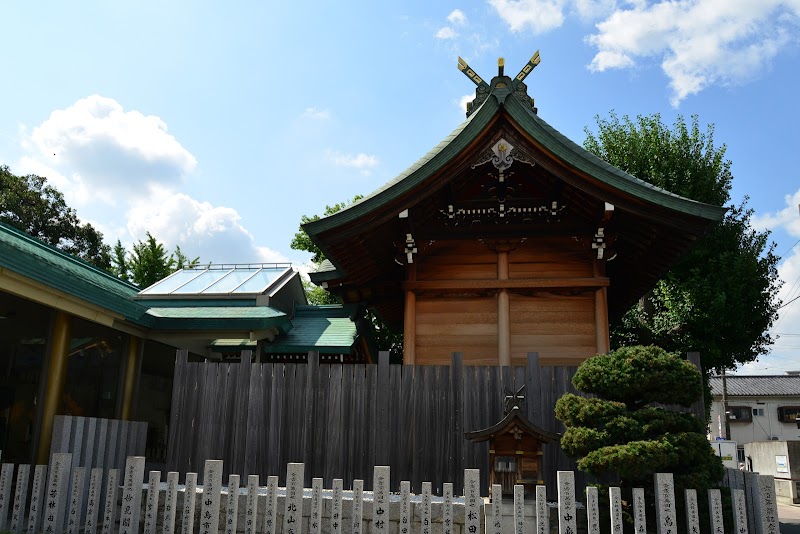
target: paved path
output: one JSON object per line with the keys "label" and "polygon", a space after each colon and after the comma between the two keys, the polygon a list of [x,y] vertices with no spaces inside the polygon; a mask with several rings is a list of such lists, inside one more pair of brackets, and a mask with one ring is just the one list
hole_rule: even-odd
{"label": "paved path", "polygon": [[778,504],[778,513],[780,521],[780,526],[781,534],[800,534],[800,506],[792,505],[786,505]]}

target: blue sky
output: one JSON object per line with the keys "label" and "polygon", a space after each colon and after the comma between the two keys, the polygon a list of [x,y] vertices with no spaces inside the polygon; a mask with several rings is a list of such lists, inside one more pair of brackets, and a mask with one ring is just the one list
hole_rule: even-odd
{"label": "blue sky", "polygon": [[[716,144],[726,144],[734,175],[734,201],[748,195],[759,227],[771,229],[782,261],[783,297],[787,302],[800,293],[800,232],[800,172],[797,168],[800,76],[800,0],[677,0],[670,2],[638,0],[503,0],[456,2],[370,2],[132,2],[4,2],[0,8],[0,48],[4,77],[0,90],[0,161],[14,172],[47,175],[83,219],[99,226],[108,241],[131,244],[149,231],[171,247],[178,243],[189,255],[216,262],[290,261],[302,266],[309,257],[288,247],[301,215],[323,212],[324,206],[370,192],[400,173],[464,120],[464,100],[475,88],[455,67],[460,54],[485,79],[496,74],[497,57],[505,57],[507,72],[516,73],[538,48],[543,63],[526,79],[542,118],[578,143],[596,115],[660,113],[670,125],[676,116],[698,114],[703,124],[714,123]],[[786,306],[774,332],[782,334],[772,353],[744,371],[775,373],[800,367],[800,301]]]}

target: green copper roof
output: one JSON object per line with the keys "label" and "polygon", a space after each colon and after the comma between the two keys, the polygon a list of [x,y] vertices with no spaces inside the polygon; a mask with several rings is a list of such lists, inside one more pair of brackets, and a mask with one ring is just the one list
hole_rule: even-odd
{"label": "green copper roof", "polygon": [[411,190],[452,160],[480,135],[502,109],[529,135],[570,166],[591,176],[612,187],[649,202],[683,213],[714,221],[722,220],[726,208],[705,204],[676,195],[654,186],[627,173],[598,158],[561,134],[512,96],[507,89],[495,89],[493,80],[493,89],[490,97],[441,143],[393,180],[360,201],[332,215],[303,225],[311,237],[353,221],[367,214],[380,209],[383,205]]}
{"label": "green copper roof", "polygon": [[146,316],[147,307],[132,300],[138,291],[137,287],[66,253],[44,243],[17,229],[0,222],[0,266],[35,281],[121,315],[134,323],[145,326],[151,326],[150,317]]}
{"label": "green copper roof", "polygon": [[164,329],[215,330],[232,330],[236,329],[255,330],[277,327],[284,331],[291,330],[292,326],[287,315],[279,310],[265,306],[236,307],[210,306],[202,307],[192,306],[190,307],[160,307],[150,308],[146,313],[155,319],[155,327]]}
{"label": "green copper roof", "polygon": [[273,342],[264,344],[264,353],[295,353],[316,350],[323,354],[349,354],[358,336],[355,323],[351,318],[352,310],[349,306],[335,305],[328,306],[297,306],[295,316],[292,320],[293,327],[291,331],[286,334],[278,336]]}

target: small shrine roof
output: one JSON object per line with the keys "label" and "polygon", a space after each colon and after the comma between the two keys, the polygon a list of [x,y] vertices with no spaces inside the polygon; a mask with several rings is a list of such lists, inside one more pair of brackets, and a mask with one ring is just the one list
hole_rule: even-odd
{"label": "small shrine roof", "polygon": [[548,443],[560,440],[560,434],[547,431],[533,424],[522,412],[518,406],[514,406],[504,418],[494,425],[485,429],[465,433],[465,438],[474,442],[480,442],[489,440],[499,435],[507,433],[509,429],[515,426],[544,443]]}

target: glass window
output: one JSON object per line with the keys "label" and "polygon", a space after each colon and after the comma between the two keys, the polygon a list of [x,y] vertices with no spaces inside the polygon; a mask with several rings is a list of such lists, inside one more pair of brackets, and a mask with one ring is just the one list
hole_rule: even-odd
{"label": "glass window", "polygon": [[174,291],[173,294],[180,294],[201,293],[209,286],[210,286],[230,272],[230,270],[206,270],[202,275],[195,278],[183,286]]}
{"label": "glass window", "polygon": [[786,423],[796,423],[797,418],[800,413],[800,406],[782,406],[778,408],[778,416],[780,421]]}
{"label": "glass window", "polygon": [[169,294],[188,282],[204,273],[204,270],[184,270],[173,273],[173,274],[148,288],[142,291],[141,294],[164,295]]}
{"label": "glass window", "polygon": [[269,269],[262,269],[246,282],[236,289],[234,293],[261,293],[283,273],[288,269],[284,268],[271,268]]}
{"label": "glass window", "polygon": [[259,270],[257,269],[237,269],[230,272],[224,277],[205,290],[204,293],[209,294],[215,294],[228,293],[234,290]]}
{"label": "glass window", "polygon": [[729,411],[729,422],[752,422],[752,411],[750,407],[746,406],[729,406],[728,413]]}
{"label": "glass window", "polygon": [[764,416],[764,409],[762,408],[753,408],[752,411],[752,415],[755,416]]}
{"label": "glass window", "polygon": [[40,388],[42,364],[45,358],[47,347],[47,340],[52,312],[50,308],[11,295],[0,291],[0,448],[3,462],[20,463],[30,462],[33,449],[33,432],[37,410],[37,397]]}

